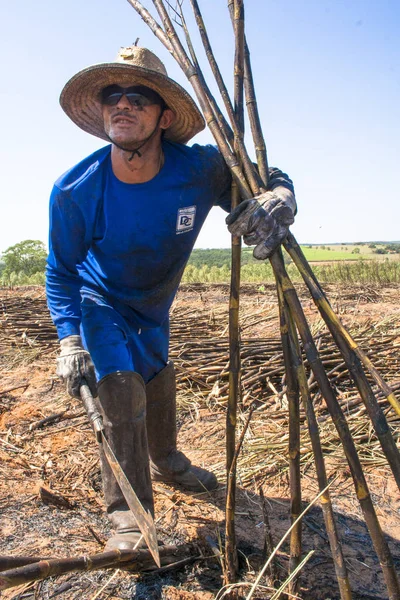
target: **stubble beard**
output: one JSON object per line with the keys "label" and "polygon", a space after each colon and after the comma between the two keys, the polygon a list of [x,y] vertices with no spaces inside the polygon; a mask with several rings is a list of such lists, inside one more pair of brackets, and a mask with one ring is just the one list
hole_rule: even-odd
{"label": "stubble beard", "polygon": [[118,127],[112,125],[105,130],[107,135],[111,141],[124,148],[128,150],[132,150],[141,144],[147,137],[146,132],[142,131],[134,132],[124,131],[120,131]]}

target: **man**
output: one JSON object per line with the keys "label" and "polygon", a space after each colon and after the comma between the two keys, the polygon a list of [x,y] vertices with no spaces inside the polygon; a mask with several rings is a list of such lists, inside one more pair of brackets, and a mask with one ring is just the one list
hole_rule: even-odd
{"label": "man", "polygon": [[[180,485],[190,491],[212,490],[218,485],[216,477],[206,470],[192,465],[176,444],[176,407],[174,366],[168,359],[169,325],[168,314],[185,266],[205,218],[214,204],[229,210],[231,177],[220,154],[213,146],[184,145],[204,127],[204,121],[194,102],[184,89],[168,77],[162,62],[149,50],[136,47],[122,48],[115,62],[95,65],[79,72],[64,87],[60,100],[64,112],[82,129],[112,143],[89,156],[62,176],[55,184],[50,201],[50,247],[47,272],[47,294],[50,311],[58,332],[61,347],[57,372],[66,381],[69,394],[79,398],[81,384],[85,380],[98,400],[108,441],[145,509],[154,512],[151,479]],[[245,241],[257,245],[255,253],[264,258],[280,243],[293,219],[295,203],[291,180],[274,168],[271,172],[271,190],[256,200],[248,201],[228,217],[231,231],[236,235],[245,235]],[[106,460],[101,455],[101,467],[107,511],[115,531],[105,549],[132,549],[140,538],[140,532]]]}

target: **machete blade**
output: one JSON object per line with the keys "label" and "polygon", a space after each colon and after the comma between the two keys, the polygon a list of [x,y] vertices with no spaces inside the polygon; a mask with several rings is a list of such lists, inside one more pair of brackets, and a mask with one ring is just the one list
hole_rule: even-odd
{"label": "machete blade", "polygon": [[127,503],[135,518],[139,528],[158,567],[161,567],[156,530],[154,521],[151,513],[145,510],[128,480],[108,443],[103,430],[101,434],[103,448],[110,466],[115,476]]}

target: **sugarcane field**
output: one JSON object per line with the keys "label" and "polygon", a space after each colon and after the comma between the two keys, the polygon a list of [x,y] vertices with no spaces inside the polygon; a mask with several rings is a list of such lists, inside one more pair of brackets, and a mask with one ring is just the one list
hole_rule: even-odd
{"label": "sugarcane field", "polygon": [[399,7],[397,3],[245,0],[97,0],[33,3],[24,0],[4,6],[1,163],[3,167],[0,233],[0,600],[400,600],[400,207],[397,178],[400,134],[398,64]]}
{"label": "sugarcane field", "polygon": [[[0,348],[1,352],[0,429],[2,535],[0,543],[0,556],[53,559],[101,554],[110,529],[105,514],[96,441],[80,401],[70,398],[55,373],[54,360],[57,353],[57,335],[47,310],[44,289],[38,286],[29,288],[3,289],[0,294]],[[223,557],[225,541],[225,426],[229,375],[227,285],[194,284],[181,286],[171,313],[171,356],[177,368],[179,443],[192,461],[213,469],[221,482],[217,491],[192,495],[154,482],[156,524],[160,542],[173,549],[159,568],[150,560],[139,562],[131,573],[123,564],[88,572],[71,572],[18,585],[2,592],[2,598],[112,598],[204,600],[224,597]],[[236,598],[245,598],[266,560],[291,525],[288,435],[288,402],[276,294],[273,284],[260,291],[257,285],[245,284],[241,291],[241,393],[238,406],[238,436],[248,422],[237,466],[236,530],[239,564]],[[373,502],[397,568],[400,563],[400,500],[397,487],[358,391],[307,292],[300,284],[298,291],[326,372],[348,422],[369,487]],[[335,427],[305,357],[305,366],[320,433],[333,508],[353,595],[359,600],[387,598],[383,577],[354,491],[350,470]],[[394,391],[400,388],[400,330],[399,285],[371,286],[326,285],[326,291],[336,313]],[[301,570],[296,594],[283,596],[307,599],[339,598],[338,586],[320,504],[316,502],[302,519],[303,556],[308,558]],[[318,496],[319,488],[304,410],[300,410],[301,509],[305,509]],[[290,538],[286,538],[271,562],[252,598],[270,598],[287,577],[290,557]],[[376,396],[397,441],[400,429],[400,419],[381,392]]]}

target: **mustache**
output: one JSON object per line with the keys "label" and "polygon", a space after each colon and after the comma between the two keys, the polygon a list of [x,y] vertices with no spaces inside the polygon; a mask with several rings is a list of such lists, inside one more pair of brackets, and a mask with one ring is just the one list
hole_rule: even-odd
{"label": "mustache", "polygon": [[119,110],[112,115],[112,120],[115,120],[116,118],[121,117],[128,120],[133,122],[137,120],[136,119],[134,116],[128,115],[127,116],[126,112],[122,111]]}

